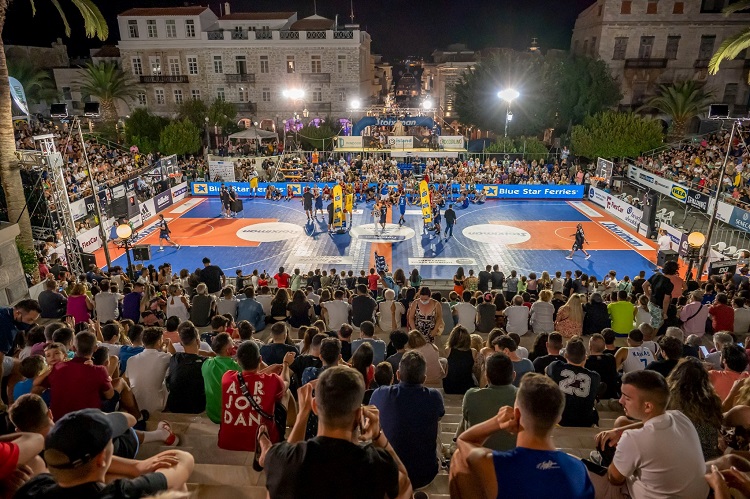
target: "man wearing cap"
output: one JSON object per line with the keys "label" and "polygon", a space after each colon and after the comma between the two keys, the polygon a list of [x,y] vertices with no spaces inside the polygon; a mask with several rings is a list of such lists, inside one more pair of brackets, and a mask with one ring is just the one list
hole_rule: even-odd
{"label": "man wearing cap", "polygon": [[[141,474],[139,466],[118,460],[113,462],[113,437],[121,434],[129,428],[127,419],[122,413],[105,414],[97,409],[86,409],[70,413],[59,420],[47,436],[44,458],[51,473],[38,475],[21,487],[14,497],[22,499],[44,497],[87,499],[92,498],[126,498],[147,496],[167,490],[183,489],[193,469],[194,461],[192,455],[182,451],[172,450],[161,453],[148,469],[158,469],[158,472]],[[132,478],[120,478],[107,484],[107,475],[127,476]]]}

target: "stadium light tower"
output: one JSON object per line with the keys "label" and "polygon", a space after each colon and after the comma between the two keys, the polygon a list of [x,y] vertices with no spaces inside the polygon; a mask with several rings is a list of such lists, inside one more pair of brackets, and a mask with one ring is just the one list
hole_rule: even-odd
{"label": "stadium light tower", "polygon": [[507,137],[508,135],[508,125],[512,118],[511,105],[512,101],[519,97],[520,93],[516,90],[512,88],[507,88],[498,92],[497,96],[501,99],[506,102],[506,117],[504,131],[504,136]]}

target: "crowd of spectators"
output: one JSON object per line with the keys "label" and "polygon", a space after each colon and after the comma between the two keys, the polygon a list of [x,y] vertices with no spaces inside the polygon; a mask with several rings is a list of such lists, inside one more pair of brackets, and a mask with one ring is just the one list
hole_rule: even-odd
{"label": "crowd of spectators", "polygon": [[[619,276],[613,270],[600,280],[577,271],[521,275],[492,265],[477,273],[456,269],[452,289],[445,294],[426,288],[418,271],[364,269],[358,273],[328,269],[238,273],[230,279],[206,257],[201,268],[174,272],[168,264],[144,269],[131,279],[117,268],[106,274],[94,266],[86,275],[72,277],[62,265],[49,270],[45,290],[37,297],[0,310],[0,346],[10,420],[19,432],[0,440],[5,459],[0,475],[6,487],[21,487],[17,497],[70,495],[100,482],[99,489],[127,491],[129,497],[184,487],[193,466],[192,455],[170,449],[146,461],[136,461],[138,444],[156,441],[170,447],[180,443],[168,420],[170,413],[204,414],[219,426],[217,448],[254,452],[254,469],[265,469],[269,497],[406,497],[431,483],[442,467],[450,467],[451,497],[543,497],[706,497],[710,486],[721,499],[730,486],[750,493],[750,463],[743,458],[748,446],[748,353],[743,346],[750,324],[748,272],[714,277],[703,283],[681,280],[674,261],[652,275]],[[622,405],[624,412],[612,429],[600,433],[587,465],[557,449],[551,436],[555,426],[596,427],[601,404]],[[438,441],[445,409],[442,393],[464,396],[454,444]],[[352,472],[335,481],[326,473],[334,463],[346,464]],[[152,414],[163,415],[153,431],[144,431]],[[121,478],[105,486],[108,475]]]}
{"label": "crowd of spectators", "polygon": [[[665,149],[648,156],[638,157],[635,165],[701,192],[710,193],[716,192],[730,137],[730,130],[721,130]],[[729,151],[726,172],[721,191],[724,195],[725,201],[736,204],[750,205],[750,192],[749,188],[750,171],[747,167],[750,155],[747,145],[747,134],[741,131],[733,138]]]}
{"label": "crowd of spectators", "polygon": [[[16,150],[30,150],[39,149],[39,144],[32,139],[35,135],[54,134],[57,151],[61,153],[65,162],[65,177],[70,202],[92,195],[84,153],[84,146],[95,184],[113,186],[137,175],[146,170],[158,160],[158,156],[151,153],[141,154],[136,149],[129,151],[117,146],[112,146],[92,138],[85,139],[85,144],[81,144],[78,133],[71,134],[68,124],[62,126],[43,121],[19,122],[15,128]],[[48,184],[44,184],[45,193],[49,193]]]}
{"label": "crowd of spectators", "polygon": [[[513,159],[490,157],[473,157],[463,160],[452,158],[429,158],[423,161],[414,158],[405,168],[401,167],[395,158],[367,157],[351,154],[320,152],[316,150],[306,154],[289,154],[273,158],[259,159],[238,158],[235,162],[235,178],[239,181],[247,181],[257,176],[260,181],[284,180],[314,182],[377,183],[403,183],[420,175],[426,175],[434,183],[477,184],[556,184],[560,185],[588,183],[591,173],[581,166],[572,165],[568,156],[552,157],[546,160],[517,158]],[[212,180],[224,180],[219,177],[210,176]]]}

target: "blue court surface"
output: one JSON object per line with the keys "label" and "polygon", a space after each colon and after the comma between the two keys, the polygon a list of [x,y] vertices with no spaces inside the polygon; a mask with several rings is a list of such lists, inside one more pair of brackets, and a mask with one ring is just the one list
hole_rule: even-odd
{"label": "blue court surface", "polygon": [[[584,213],[565,201],[510,201],[494,200],[456,210],[458,218],[452,239],[423,232],[421,210],[416,206],[408,206],[403,227],[398,227],[399,211],[389,212],[385,231],[375,227],[371,215],[372,203],[355,205],[352,230],[345,234],[330,235],[327,231],[327,212],[318,215],[318,220],[309,224],[300,200],[286,201],[268,201],[264,199],[244,199],[244,210],[234,218],[222,218],[219,199],[213,198],[192,198],[181,208],[179,204],[163,213],[170,222],[173,239],[183,247],[179,250],[170,246],[159,252],[157,232],[150,233],[138,244],[150,244],[152,259],[145,263],[157,266],[169,261],[175,272],[185,268],[191,271],[202,266],[201,259],[207,256],[230,276],[238,269],[248,274],[255,269],[275,273],[281,265],[290,273],[295,267],[304,272],[318,268],[359,271],[374,266],[374,251],[385,257],[391,270],[402,267],[406,273],[417,267],[424,279],[451,278],[458,266],[478,271],[488,264],[498,264],[505,273],[515,268],[520,273],[577,269],[600,278],[612,269],[619,277],[636,275],[640,270],[652,271],[655,252],[644,244],[639,251],[624,240],[602,226],[599,222],[617,220],[602,214],[593,218],[594,207]],[[571,262],[565,259],[571,248],[576,223],[583,223],[590,245],[585,248],[593,255],[588,261],[580,251]],[[126,267],[126,261],[122,254],[112,264]],[[145,234],[153,219],[140,230]]]}

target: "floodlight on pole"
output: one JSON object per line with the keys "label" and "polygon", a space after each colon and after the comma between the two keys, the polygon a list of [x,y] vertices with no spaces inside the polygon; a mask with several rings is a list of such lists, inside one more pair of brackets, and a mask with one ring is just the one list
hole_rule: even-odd
{"label": "floodlight on pole", "polygon": [[519,97],[520,93],[516,90],[512,88],[507,88],[502,90],[497,93],[498,98],[499,98],[506,102],[506,115],[504,131],[504,136],[507,137],[508,135],[508,124],[512,119],[513,115],[510,109],[512,101]]}
{"label": "floodlight on pole", "polygon": [[294,88],[292,89],[286,89],[281,93],[284,97],[296,100],[303,99],[305,95],[305,90],[298,88]]}

